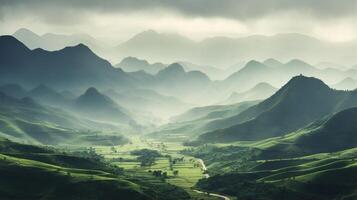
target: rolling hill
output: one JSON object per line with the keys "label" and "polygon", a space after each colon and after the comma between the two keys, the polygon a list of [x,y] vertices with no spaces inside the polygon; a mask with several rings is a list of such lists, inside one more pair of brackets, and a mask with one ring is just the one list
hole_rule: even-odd
{"label": "rolling hill", "polygon": [[[70,153],[63,153],[55,149],[50,149],[42,147],[21,144],[12,142],[6,139],[0,138],[0,173],[1,177],[0,184],[0,195],[2,199],[36,199],[40,198],[51,199],[75,199],[79,197],[87,199],[123,199],[121,198],[140,200],[163,199],[189,199],[189,195],[184,190],[168,184],[160,180],[148,180],[148,177],[141,177],[137,175],[128,175],[120,168],[111,166],[101,161],[95,153],[89,154],[84,153],[77,155]],[[20,192],[17,188],[23,188]]]}

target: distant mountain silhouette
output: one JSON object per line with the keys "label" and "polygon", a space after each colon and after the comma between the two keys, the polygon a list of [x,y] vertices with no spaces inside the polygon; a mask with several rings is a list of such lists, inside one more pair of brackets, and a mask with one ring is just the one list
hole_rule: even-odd
{"label": "distant mountain silhouette", "polygon": [[140,59],[133,57],[125,57],[120,63],[114,66],[120,68],[127,72],[144,71],[150,74],[155,74],[159,71],[166,67],[166,65],[161,63],[156,63],[150,64],[148,61]]}
{"label": "distant mountain silhouette", "polygon": [[249,89],[253,87],[260,82],[266,82],[275,86],[280,86],[287,82],[291,77],[296,76],[302,74],[308,76],[312,76],[317,77],[329,83],[333,83],[346,77],[353,73],[346,71],[335,69],[319,69],[301,60],[297,59],[293,59],[286,63],[282,63],[274,59],[268,59],[262,63],[255,60],[250,61],[240,70],[232,74],[220,83],[220,87],[225,88],[229,88],[234,91],[238,91],[242,92]]}
{"label": "distant mountain silhouette", "polygon": [[271,58],[270,59],[266,59],[263,63],[265,65],[271,67],[281,67],[279,66],[283,65],[283,63],[275,59]]}
{"label": "distant mountain silhouette", "polygon": [[331,86],[333,88],[343,90],[353,90],[357,89],[357,79],[353,79],[353,78],[348,77],[339,82]]}
{"label": "distant mountain silhouette", "polygon": [[327,60],[338,63],[347,63],[352,64],[357,63],[357,61],[352,52],[356,51],[357,47],[356,43],[331,43],[308,36],[294,33],[277,34],[272,36],[255,35],[237,38],[221,37],[217,37],[207,38],[198,42],[193,41],[183,36],[176,34],[159,33],[151,30],[137,34],[117,47],[118,55],[139,57],[145,59],[170,63],[180,60],[184,60],[202,65],[211,65],[220,68],[228,66],[241,61],[245,61],[254,59],[261,60],[268,58],[275,58],[279,60],[290,60],[295,58],[299,58],[315,63],[319,62],[322,60]]}
{"label": "distant mountain silhouette", "polygon": [[87,89],[85,93],[77,98],[74,104],[74,108],[75,110],[91,119],[95,119],[119,123],[127,123],[131,121],[131,118],[125,112],[123,108],[122,108],[111,99],[107,96],[102,94],[95,88],[92,87]]}
{"label": "distant mountain silhouette", "polygon": [[209,79],[207,75],[199,71],[192,71],[186,72],[183,67],[183,66],[177,63],[174,63],[163,69],[159,71],[155,77],[154,87],[153,88],[164,94],[172,96],[181,97],[183,100],[187,100],[189,102],[194,101],[201,96],[201,94],[204,90],[209,88],[212,83],[210,79]]}
{"label": "distant mountain silhouette", "polygon": [[98,48],[98,43],[95,39],[88,35],[84,34],[61,35],[59,34],[47,33],[41,36],[35,33],[28,29],[24,28],[20,28],[20,29],[16,31],[13,35],[13,36],[25,44],[31,49],[41,48],[47,50],[53,51],[55,50],[59,50],[67,46],[74,46],[83,43],[93,48],[97,49]]}
{"label": "distant mountain silhouette", "polygon": [[216,122],[222,127],[223,125],[230,128],[214,131],[200,136],[200,140],[214,142],[226,142],[234,140],[258,140],[283,135],[301,128],[314,121],[340,110],[356,106],[357,104],[357,96],[356,92],[351,92],[339,91],[331,89],[319,79],[302,76],[297,76],[292,79],[272,96],[259,104],[250,108],[236,116]]}
{"label": "distant mountain silhouette", "polygon": [[38,101],[42,103],[57,107],[65,106],[69,106],[70,102],[71,104],[71,99],[68,99],[61,94],[54,90],[43,84],[41,84],[30,91],[29,90],[28,96],[29,96]]}
{"label": "distant mountain silhouette", "polygon": [[1,92],[9,96],[16,98],[23,98],[27,96],[28,94],[28,93],[24,88],[17,84],[5,84],[0,86],[0,92]]}
{"label": "distant mountain silhouette", "polygon": [[241,93],[234,92],[230,95],[228,99],[221,103],[228,104],[232,104],[244,101],[248,101],[265,99],[269,97],[274,94],[277,90],[276,88],[267,83],[258,83],[258,84],[249,90]]}
{"label": "distant mountain silhouette", "polygon": [[30,50],[24,45],[12,36],[0,36],[0,65],[0,79],[6,82],[15,82],[20,84],[34,87],[43,83],[51,87],[59,89],[65,89],[69,87],[72,89],[80,89],[87,88],[91,85],[95,85],[99,87],[106,87],[115,85],[117,87],[127,88],[134,83],[134,80],[120,69],[113,68],[108,61],[102,59],[96,55],[86,46],[82,44],[71,47],[67,47],[58,51],[51,52],[40,49]]}

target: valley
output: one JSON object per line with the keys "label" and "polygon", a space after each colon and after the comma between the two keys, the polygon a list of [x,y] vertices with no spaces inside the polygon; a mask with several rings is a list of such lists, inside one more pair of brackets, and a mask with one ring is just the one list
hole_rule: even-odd
{"label": "valley", "polygon": [[[333,44],[297,34],[280,34],[272,36],[256,36],[237,38],[211,38],[198,42],[174,34],[145,31],[136,35],[112,49],[99,45],[97,39],[84,35],[36,34],[26,29],[20,29],[12,35],[0,35],[0,200],[24,200],[41,199],[45,200],[74,199],[98,200],[102,199],[147,200],[353,200],[357,198],[357,67],[350,63],[355,59],[349,58],[343,63],[339,55],[330,56],[336,51],[346,52],[354,49],[355,44]],[[342,63],[326,62],[310,62],[319,58],[306,53],[323,48],[327,56]],[[114,62],[104,56],[109,51],[123,59]],[[261,49],[252,50],[258,43]],[[326,46],[337,48],[327,50]]]}

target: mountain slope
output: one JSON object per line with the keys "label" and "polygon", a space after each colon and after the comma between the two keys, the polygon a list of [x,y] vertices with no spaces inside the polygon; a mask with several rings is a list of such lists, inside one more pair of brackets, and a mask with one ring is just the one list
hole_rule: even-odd
{"label": "mountain slope", "polygon": [[260,83],[258,84],[249,90],[241,93],[233,92],[230,97],[223,102],[225,104],[231,104],[240,102],[245,101],[249,101],[256,100],[265,99],[269,97],[274,94],[277,90],[277,89],[267,83]]}
{"label": "mountain slope", "polygon": [[[84,153],[63,152],[53,148],[20,144],[1,138],[0,139],[0,195],[2,199],[89,199],[118,199],[151,200],[156,199],[160,200],[167,199],[171,200],[186,199],[190,198],[188,194],[182,189],[168,184],[161,180],[155,179],[151,181],[140,176],[140,175],[124,173],[123,169],[109,165],[101,160],[100,156],[94,153]],[[17,188],[23,188],[20,192]]]}
{"label": "mountain slope", "polygon": [[95,39],[88,35],[82,34],[64,35],[48,33],[45,34],[40,36],[30,30],[23,28],[21,28],[14,33],[13,36],[25,44],[31,49],[41,48],[47,50],[52,51],[61,49],[67,46],[72,46],[77,45],[81,43],[83,43],[91,47],[96,49],[99,48],[98,43]]}
{"label": "mountain slope", "polygon": [[144,71],[147,73],[151,74],[155,74],[159,71],[166,67],[167,66],[161,63],[155,63],[151,64],[146,61],[147,60],[143,60],[133,57],[126,57],[119,63],[115,65],[115,67],[120,68],[127,72]]}
{"label": "mountain slope", "polygon": [[261,156],[266,158],[287,157],[301,156],[319,153],[325,153],[341,151],[357,147],[357,108],[349,108],[326,118],[322,120],[317,121],[309,126],[285,136],[282,138],[276,138],[273,145],[269,144],[269,141],[260,143],[264,150]]}
{"label": "mountain slope", "polygon": [[28,92],[28,96],[29,96],[37,101],[41,103],[50,105],[55,107],[68,106],[70,105],[71,101],[71,99],[68,99],[61,94],[50,88],[45,85],[41,84],[30,91]]}
{"label": "mountain slope", "polygon": [[122,108],[111,99],[109,97],[102,94],[95,88],[91,87],[91,88],[87,89],[85,93],[76,99],[74,105],[74,109],[78,112],[89,118],[94,119],[102,120],[119,123],[127,123],[131,121],[131,119],[125,112],[123,108]]}
{"label": "mountain slope", "polygon": [[40,49],[30,50],[24,45],[12,36],[0,36],[0,65],[0,77],[4,82],[15,83],[32,87],[42,84],[58,89],[66,89],[70,87],[73,89],[81,89],[90,87],[92,85],[99,87],[108,87],[108,85],[115,85],[115,87],[127,88],[131,86],[134,82],[131,77],[121,70],[113,68],[108,61],[102,59],[96,55],[87,47],[81,44],[71,47],[67,47],[60,50],[51,52]]}
{"label": "mountain slope", "polygon": [[271,97],[257,105],[252,107],[241,113],[231,118],[217,122],[232,126],[231,127],[201,135],[199,139],[203,141],[218,142],[226,142],[236,140],[258,140],[282,135],[303,127],[310,123],[334,112],[356,105],[356,94],[349,92],[332,90],[328,86],[318,79],[298,76],[293,78],[277,92]]}

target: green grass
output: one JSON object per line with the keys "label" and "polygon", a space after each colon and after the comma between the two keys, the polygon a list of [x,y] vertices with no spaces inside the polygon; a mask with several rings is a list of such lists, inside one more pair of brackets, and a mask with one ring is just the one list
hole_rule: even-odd
{"label": "green grass", "polygon": [[[170,184],[183,188],[190,194],[192,198],[205,199],[220,199],[218,198],[196,193],[192,189],[198,181],[199,179],[204,178],[202,169],[200,167],[194,166],[197,162],[195,158],[185,155],[180,152],[187,147],[178,142],[163,142],[155,140],[150,140],[137,137],[132,137],[130,143],[124,145],[114,146],[115,153],[111,147],[99,146],[94,147],[97,153],[103,155],[109,162],[125,169],[130,173],[135,174],[136,176],[140,175],[142,179],[149,181],[155,181],[154,176],[148,171],[159,170],[168,173],[168,177],[165,181]],[[132,155],[130,152],[142,149],[147,149],[156,150],[163,156],[155,159],[155,163],[151,166],[146,166],[144,167],[140,166],[140,162],[136,160],[137,156]],[[171,171],[168,155],[173,158],[180,158],[184,157],[184,160],[173,165]],[[173,171],[179,170],[178,176],[174,176]],[[117,161],[118,157],[122,159],[122,161]],[[111,159],[117,159],[114,161]]]}

